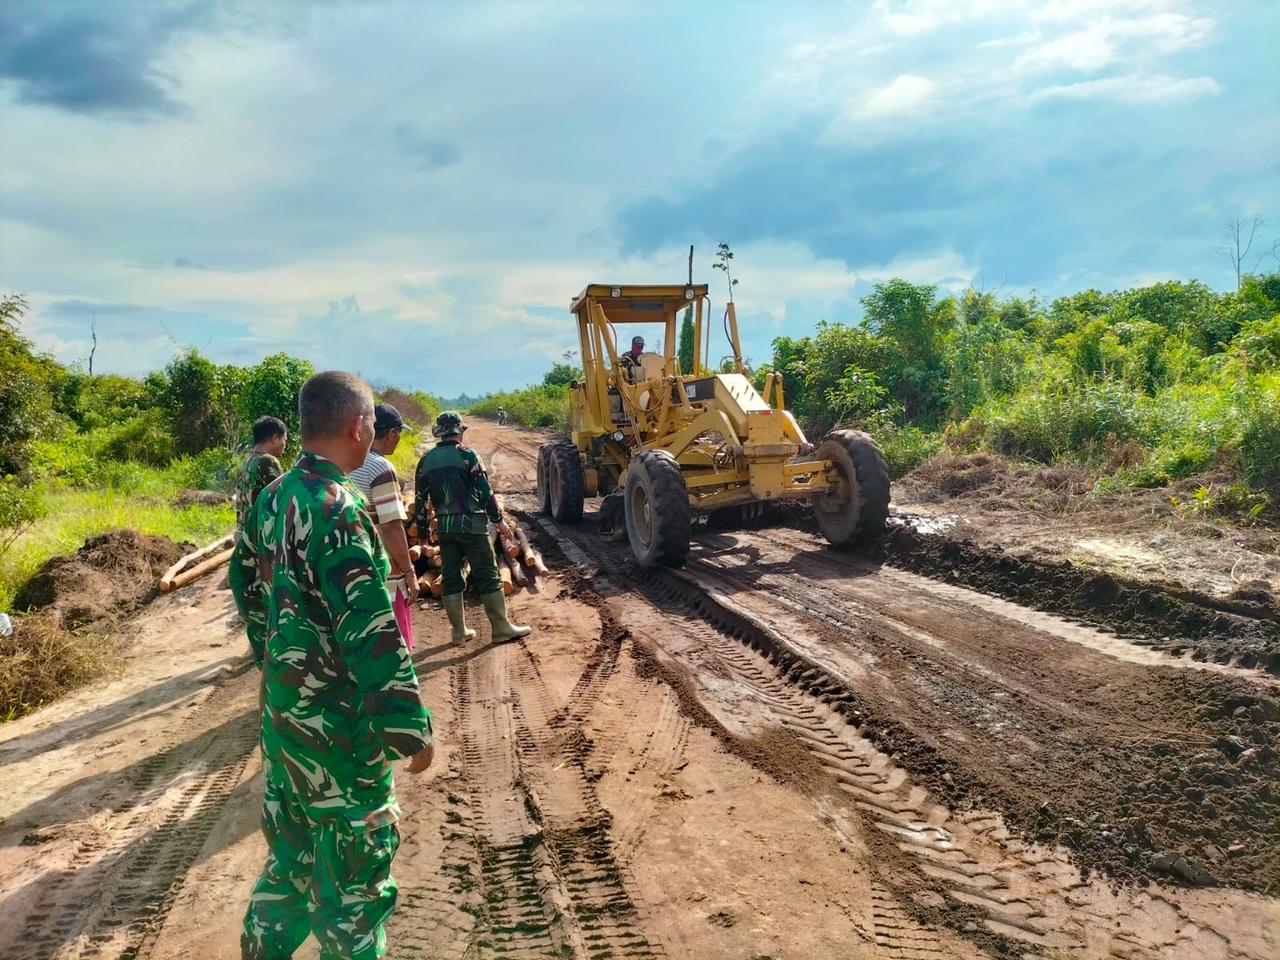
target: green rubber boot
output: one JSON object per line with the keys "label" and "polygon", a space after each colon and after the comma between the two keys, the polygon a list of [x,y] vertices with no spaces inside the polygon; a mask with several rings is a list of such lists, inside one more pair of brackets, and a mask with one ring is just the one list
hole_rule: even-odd
{"label": "green rubber boot", "polygon": [[475,630],[467,628],[465,622],[463,593],[454,593],[442,596],[444,607],[452,628],[451,640],[456,643],[462,643],[473,639],[476,635]]}
{"label": "green rubber boot", "polygon": [[524,626],[511,623],[507,617],[505,597],[501,589],[482,595],[481,600],[491,625],[492,636],[495,641],[512,640],[529,635],[533,629],[529,626]]}

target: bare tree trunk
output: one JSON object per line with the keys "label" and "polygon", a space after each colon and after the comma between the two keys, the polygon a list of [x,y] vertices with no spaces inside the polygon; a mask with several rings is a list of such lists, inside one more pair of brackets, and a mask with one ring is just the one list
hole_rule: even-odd
{"label": "bare tree trunk", "polygon": [[1228,259],[1232,266],[1237,282],[1237,293],[1242,288],[1243,264],[1253,245],[1257,232],[1266,224],[1264,219],[1257,217],[1248,218],[1236,217],[1226,225],[1224,244],[1214,248],[1217,253]]}

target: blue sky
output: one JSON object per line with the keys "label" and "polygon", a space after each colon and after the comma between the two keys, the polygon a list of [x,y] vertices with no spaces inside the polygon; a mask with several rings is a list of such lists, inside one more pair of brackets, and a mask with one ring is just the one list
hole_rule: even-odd
{"label": "blue sky", "polygon": [[698,246],[697,272],[723,298],[723,279],[709,267],[717,240],[733,243],[748,355],[765,360],[774,335],[808,333],[819,319],[856,320],[859,296],[887,277],[1049,296],[1091,286],[1107,289],[1193,276],[1221,289],[1232,282],[1229,265],[1212,251],[1233,216],[1266,216],[1265,248],[1280,235],[1280,2],[1156,0],[905,0],[901,2],[378,3],[8,2],[0,9],[0,290],[25,292],[32,306],[25,332],[64,362],[87,356],[90,317],[100,332],[96,369],[136,374],[165,364],[178,345],[193,344],[222,362],[250,363],[280,349],[375,379],[452,395],[528,383],[576,342],[566,303],[585,283],[681,281],[688,244]]}

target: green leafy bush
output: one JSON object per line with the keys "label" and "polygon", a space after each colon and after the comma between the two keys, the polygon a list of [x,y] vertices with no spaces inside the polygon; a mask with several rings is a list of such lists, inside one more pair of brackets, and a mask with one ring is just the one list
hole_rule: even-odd
{"label": "green leafy bush", "polygon": [[0,557],[2,557],[15,540],[33,523],[45,513],[45,506],[38,492],[33,486],[25,485],[13,476],[0,477]]}
{"label": "green leafy bush", "polygon": [[131,461],[152,466],[164,466],[175,458],[177,451],[177,446],[160,410],[147,410],[115,426],[106,428],[96,455],[114,461]]}
{"label": "green leafy bush", "polygon": [[242,456],[225,448],[213,448],[188,458],[183,458],[172,465],[170,473],[178,487],[220,491],[230,493],[234,488]]}
{"label": "green leafy bush", "polygon": [[283,421],[288,429],[290,451],[296,453],[300,446],[298,396],[303,384],[315,371],[308,360],[295,358],[285,353],[278,353],[267,357],[256,365],[245,370],[240,377],[234,397],[234,409],[239,418],[242,442],[249,443],[248,429],[260,416],[273,416]]}
{"label": "green leafy bush", "polygon": [[530,428],[542,428],[549,427],[567,432],[569,428],[569,389],[564,386],[531,385],[522,389],[492,394],[472,404],[469,411],[475,415],[496,418],[499,408],[506,409],[511,422]]}

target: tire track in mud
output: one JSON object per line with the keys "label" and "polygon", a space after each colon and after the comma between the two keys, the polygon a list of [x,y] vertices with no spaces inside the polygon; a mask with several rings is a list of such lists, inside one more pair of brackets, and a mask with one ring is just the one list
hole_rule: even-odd
{"label": "tire track in mud", "polygon": [[[884,896],[872,898],[876,940],[897,958],[937,957],[928,927],[945,926],[996,956],[1267,957],[1276,948],[1266,931],[1265,904],[1246,902],[1235,917],[1231,902],[1216,910],[1211,903],[1187,906],[1153,889],[1137,893],[1113,891],[1103,884],[1085,882],[1064,851],[1027,845],[1010,835],[997,814],[948,810],[858,731],[864,719],[857,694],[838,677],[797,650],[769,626],[679,572],[640,570],[621,549],[597,540],[593,558],[602,560],[605,574],[634,589],[619,594],[618,603],[648,603],[685,636],[699,641],[784,729],[791,730],[871,826],[872,850],[881,855]],[[543,520],[544,528],[581,559],[583,553],[562,528]]]}
{"label": "tire track in mud", "polygon": [[454,670],[454,700],[460,739],[459,789],[467,812],[457,820],[458,831],[469,833],[476,855],[477,924],[472,942],[479,956],[508,957],[580,956],[655,959],[665,955],[660,945],[651,943],[644,930],[644,909],[633,900],[625,870],[614,857],[611,816],[597,798],[587,767],[595,746],[583,728],[617,665],[621,636],[602,635],[564,708],[555,709],[533,653],[523,644],[502,645],[464,662]]}
{"label": "tire track in mud", "polygon": [[[258,673],[250,668],[233,678],[213,684],[195,710],[183,721],[166,749],[147,758],[119,789],[128,795],[94,837],[81,841],[67,868],[32,882],[41,884],[41,895],[28,913],[13,946],[12,960],[50,960],[61,957],[145,958],[150,952],[186,875],[223,812],[258,742],[259,719],[254,692]],[[228,701],[247,708],[212,728],[210,714],[229,712]]]}

